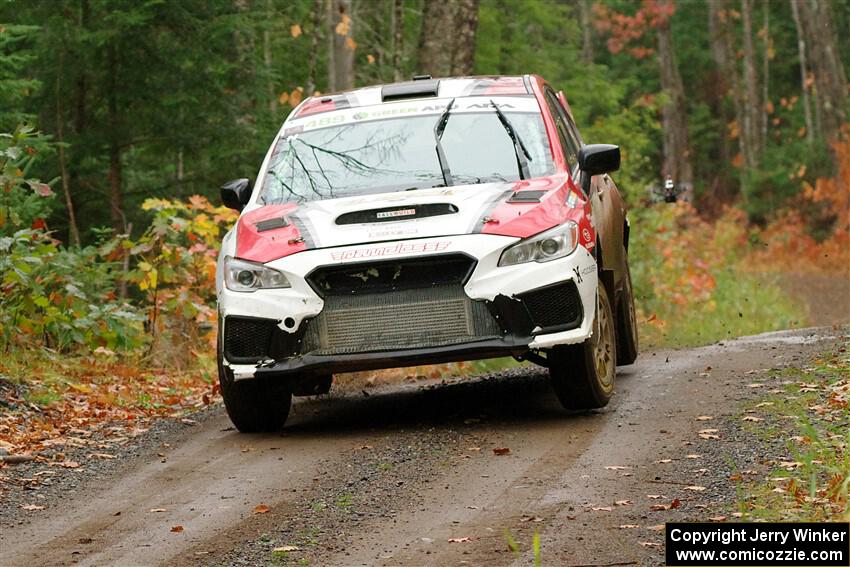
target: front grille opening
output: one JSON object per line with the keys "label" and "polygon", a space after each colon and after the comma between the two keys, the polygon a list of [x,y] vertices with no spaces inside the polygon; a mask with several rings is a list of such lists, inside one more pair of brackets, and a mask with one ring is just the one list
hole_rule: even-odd
{"label": "front grille opening", "polygon": [[246,317],[227,316],[224,323],[224,355],[230,361],[236,363],[246,363],[255,362],[268,357],[273,334],[277,324],[277,320]]}
{"label": "front grille opening", "polygon": [[273,319],[233,316],[227,316],[224,321],[224,354],[228,361],[239,364],[254,363],[268,359],[280,360],[292,357],[299,353],[308,321],[303,321],[299,329],[292,333],[282,330],[278,326],[279,321]]}
{"label": "front grille opening", "polygon": [[575,328],[581,323],[582,315],[581,301],[577,287],[573,281],[569,281],[530,291],[516,296],[522,301],[536,325],[546,330],[554,328],[566,329]]}
{"label": "front grille opening", "polygon": [[446,254],[432,257],[359,263],[320,267],[307,276],[307,280],[316,292],[323,298],[330,296],[346,296],[366,294],[376,294],[408,289],[427,288],[449,285],[463,285],[468,279],[476,264],[475,260],[468,256],[460,254]]}

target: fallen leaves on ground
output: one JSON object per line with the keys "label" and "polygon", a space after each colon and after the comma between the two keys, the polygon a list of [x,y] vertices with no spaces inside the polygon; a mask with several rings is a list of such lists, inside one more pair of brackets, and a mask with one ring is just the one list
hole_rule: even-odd
{"label": "fallen leaves on ground", "polygon": [[471,537],[465,536],[463,537],[448,538],[447,542],[452,543],[463,543],[472,541]]}
{"label": "fallen leaves on ground", "polygon": [[672,509],[676,509],[681,506],[681,502],[678,498],[674,498],[669,504],[655,504],[650,506],[650,510],[655,511],[664,511]]}
{"label": "fallen leaves on ground", "polygon": [[275,553],[285,553],[289,552],[298,551],[301,549],[297,546],[293,545],[283,545],[285,546],[276,547],[271,550]]}
{"label": "fallen leaves on ground", "polygon": [[116,458],[116,456],[111,454],[103,453],[93,453],[88,455],[88,459],[92,459],[111,460]]}
{"label": "fallen leaves on ground", "polygon": [[[201,370],[181,371],[148,368],[142,365],[119,361],[114,357],[93,356],[66,360],[26,361],[26,386],[4,390],[4,399],[7,406],[0,414],[0,436],[4,441],[3,448],[12,454],[32,454],[38,457],[48,449],[63,447],[102,449],[90,436],[96,430],[102,439],[121,440],[147,432],[146,424],[158,416],[185,419],[185,413],[204,407],[203,396],[216,397],[218,389],[203,378]],[[0,374],[13,377],[22,374],[20,362],[4,361],[0,363]],[[102,451],[94,451],[87,456],[91,459],[111,459],[115,456]],[[67,461],[50,465],[76,469],[80,463]],[[37,406],[32,399],[50,400]],[[191,424],[197,423],[187,419],[184,423]]]}
{"label": "fallen leaves on ground", "polygon": [[493,453],[498,456],[508,455],[511,451],[510,448],[504,447],[500,448],[493,448]]}
{"label": "fallen leaves on ground", "polygon": [[180,533],[184,531],[184,529],[182,525],[174,525],[176,526],[172,526],[170,530],[173,533]]}
{"label": "fallen leaves on ground", "polygon": [[32,504],[28,504],[24,505],[20,505],[23,510],[31,511],[44,510],[45,506],[38,505]]}
{"label": "fallen leaves on ground", "polygon": [[259,504],[253,509],[253,513],[258,514],[262,514],[267,513],[270,511],[270,507],[267,505],[263,504]]}

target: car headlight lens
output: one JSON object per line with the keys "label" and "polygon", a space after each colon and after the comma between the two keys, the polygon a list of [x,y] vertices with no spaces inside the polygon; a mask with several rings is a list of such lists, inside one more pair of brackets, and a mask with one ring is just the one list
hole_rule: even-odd
{"label": "car headlight lens", "polygon": [[576,222],[569,221],[555,228],[518,243],[504,250],[499,261],[499,266],[505,266],[519,264],[533,261],[544,262],[564,257],[573,252],[577,245],[577,238],[578,228]]}
{"label": "car headlight lens", "polygon": [[227,289],[240,292],[252,292],[258,289],[283,288],[291,287],[289,281],[283,273],[260,264],[237,259],[227,256],[224,265],[224,276]]}

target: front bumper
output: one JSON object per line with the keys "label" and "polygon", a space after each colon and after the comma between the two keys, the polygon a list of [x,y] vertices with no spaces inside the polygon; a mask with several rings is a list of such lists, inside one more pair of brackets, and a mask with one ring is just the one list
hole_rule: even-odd
{"label": "front bumper", "polygon": [[[470,235],[404,242],[416,244],[386,243],[307,251],[268,264],[286,274],[293,288],[240,293],[219,288],[219,309],[222,322],[224,364],[230,367],[237,379],[266,375],[320,374],[517,355],[533,350],[584,341],[591,333],[596,294],[596,264],[591,254],[581,247],[568,257],[545,263],[530,263],[505,267],[496,266],[502,250],[517,239],[488,235]],[[407,289],[365,291],[359,288],[327,291],[327,281],[339,281],[338,276],[317,278],[317,271],[323,274],[355,266],[367,289],[372,284],[370,277],[397,263],[413,274],[407,265],[423,265],[428,287],[409,289],[410,281]],[[454,260],[468,258],[471,270],[460,279],[453,280]]]}

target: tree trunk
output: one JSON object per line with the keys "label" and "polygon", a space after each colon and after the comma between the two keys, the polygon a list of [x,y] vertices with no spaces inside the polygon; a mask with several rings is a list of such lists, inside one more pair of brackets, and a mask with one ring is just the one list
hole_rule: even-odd
{"label": "tree trunk", "polygon": [[658,59],[660,70],[661,86],[668,100],[662,109],[663,153],[663,176],[670,176],[677,188],[681,188],[683,200],[693,200],[693,173],[690,158],[690,152],[684,89],[681,76],[678,70],[673,49],[669,20],[660,24],[657,29]]}
{"label": "tree trunk", "polygon": [[109,156],[109,193],[110,215],[113,227],[117,233],[125,233],[125,219],[122,208],[122,182],[121,149],[119,142],[119,116],[117,96],[117,89],[118,57],[115,45],[111,43],[108,47],[108,82],[109,86],[108,103],[108,121],[110,125]]}
{"label": "tree trunk", "polygon": [[312,96],[316,90],[318,60],[319,46],[319,42],[323,34],[321,25],[324,8],[324,0],[315,0],[312,17],[312,25],[311,48],[307,83],[305,88],[307,96]]}
{"label": "tree trunk", "polygon": [[352,0],[332,0],[332,22],[333,26],[332,37],[332,53],[333,65],[329,66],[333,75],[333,86],[331,90],[344,90],[351,89],[354,85],[354,56],[355,44],[353,38]]}
{"label": "tree trunk", "polygon": [[587,64],[592,64],[594,60],[593,40],[592,7],[590,0],[578,0],[578,6],[580,19],[580,23],[582,30],[582,61]]}
{"label": "tree trunk", "polygon": [[841,126],[847,121],[847,77],[838,51],[830,2],[822,0],[797,1],[801,23],[806,36],[806,44],[810,49],[811,71],[814,77],[815,106],[822,123],[821,135],[829,141],[840,135]]}
{"label": "tree trunk", "polygon": [[393,77],[395,81],[401,81],[403,76],[402,69],[402,65],[404,45],[404,28],[403,7],[402,0],[394,0],[393,5],[393,53],[392,57],[393,73]]}
{"label": "tree trunk", "polygon": [[761,142],[764,147],[767,143],[767,137],[769,117],[768,114],[769,92],[769,83],[770,69],[769,65],[770,59],[771,43],[769,29],[769,3],[765,2],[763,5],[763,11],[764,23],[763,27],[764,33],[763,71],[762,80],[762,92],[761,105],[762,109],[761,130]]}
{"label": "tree trunk", "polygon": [[752,5],[751,0],[742,0],[743,43],[744,61],[744,121],[742,131],[744,135],[744,141],[748,146],[749,150],[747,154],[749,160],[746,164],[748,168],[757,169],[760,165],[763,146],[761,135],[762,130],[761,123],[762,113],[758,89],[758,78],[756,69],[755,54],[753,43],[752,20]]}
{"label": "tree trunk", "polygon": [[[709,3],[709,36],[712,55],[717,68],[713,80],[719,94],[714,111],[721,117],[725,125],[738,124],[734,138],[737,152],[732,148],[732,135],[723,135],[720,158],[723,163],[734,163],[734,153],[742,153],[747,151],[741,142],[740,127],[742,120],[742,108],[739,90],[738,70],[736,62],[729,23],[729,13],[727,0],[716,0]],[[719,179],[720,192],[730,196],[736,192],[729,179]],[[725,103],[726,99],[732,101],[734,111],[730,113]],[[718,169],[718,174],[723,174],[722,169]]]}
{"label": "tree trunk", "polygon": [[473,71],[480,0],[458,0],[452,44],[452,54],[451,75],[455,76],[464,75],[471,75]]}
{"label": "tree trunk", "polygon": [[325,0],[325,10],[327,30],[327,35],[328,61],[327,65],[328,83],[328,91],[333,92],[337,90],[336,78],[335,45],[335,23],[334,0]]}
{"label": "tree trunk", "polygon": [[[60,81],[58,73],[55,83],[56,115],[56,139],[58,148],[59,166],[62,185],[68,217],[70,239],[74,246],[79,247],[81,243],[76,218],[75,210],[71,195],[69,177],[66,167],[66,160],[64,139],[63,132],[63,124],[64,118],[61,110]],[[64,68],[63,52],[60,52],[59,61],[59,69]]]}
{"label": "tree trunk", "polygon": [[455,3],[447,1],[434,0],[436,1],[426,1],[424,6],[418,56],[419,64],[419,70],[417,74],[428,74],[434,77],[444,77],[451,74],[452,49],[447,47],[453,25]]}
{"label": "tree trunk", "polygon": [[269,111],[272,116],[276,115],[278,105],[275,94],[273,63],[272,56],[271,35],[270,23],[274,21],[274,9],[272,5],[272,0],[266,0],[267,21],[262,35],[263,43],[263,59],[265,70],[267,87],[268,105]]}
{"label": "tree trunk", "polygon": [[798,50],[801,78],[802,104],[803,105],[806,129],[806,139],[809,144],[813,144],[815,134],[812,116],[811,104],[807,82],[808,69],[806,55],[806,47],[805,34],[802,27],[797,0],[790,0],[791,7],[796,29],[798,41]]}

